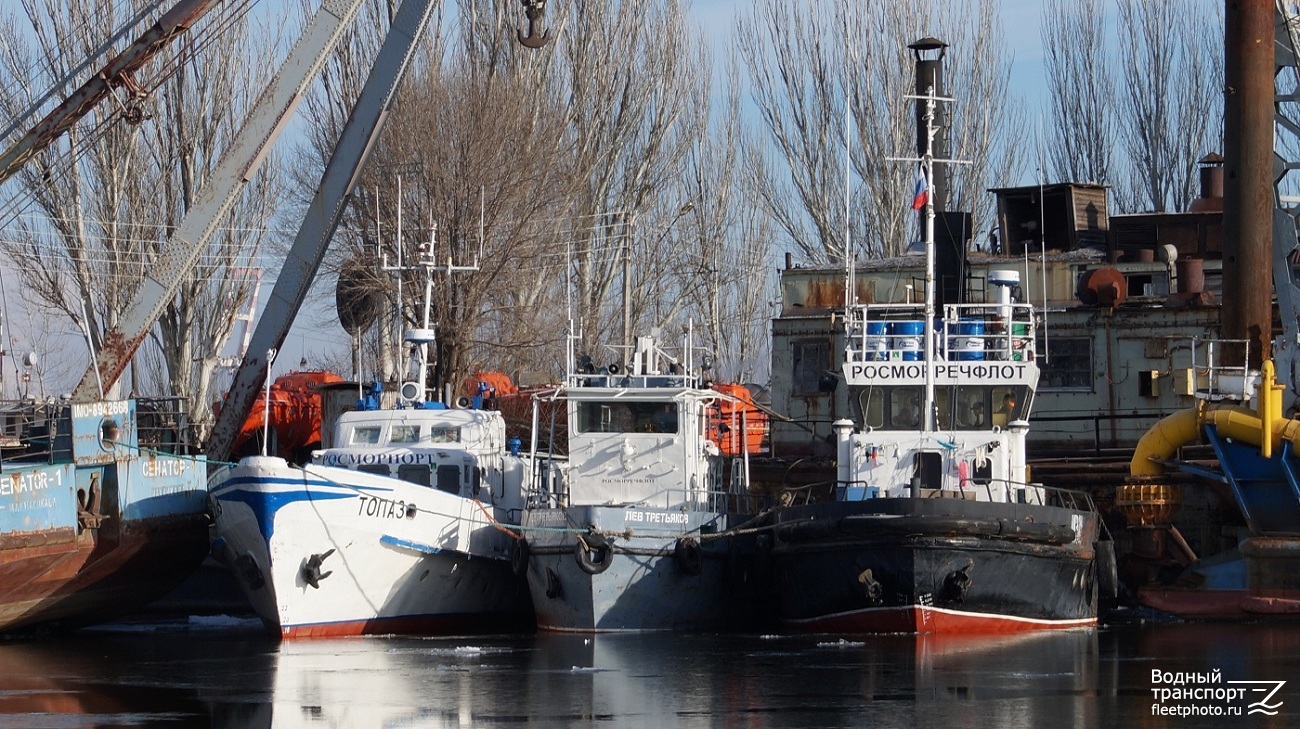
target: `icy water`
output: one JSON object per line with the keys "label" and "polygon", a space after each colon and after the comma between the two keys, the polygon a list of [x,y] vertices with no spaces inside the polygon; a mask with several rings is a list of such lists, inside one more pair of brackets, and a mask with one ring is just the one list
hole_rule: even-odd
{"label": "icy water", "polygon": [[[1173,624],[1048,633],[999,639],[945,639],[905,636],[878,637],[665,635],[587,636],[551,635],[432,638],[373,638],[279,643],[263,636],[251,620],[193,619],[169,623],[113,625],[64,638],[0,642],[0,727],[481,727],[506,726],[729,727],[1088,727],[1300,727],[1300,625]],[[1162,690],[1176,688],[1188,694],[1156,696]],[[1246,698],[1223,697],[1238,688]]]}

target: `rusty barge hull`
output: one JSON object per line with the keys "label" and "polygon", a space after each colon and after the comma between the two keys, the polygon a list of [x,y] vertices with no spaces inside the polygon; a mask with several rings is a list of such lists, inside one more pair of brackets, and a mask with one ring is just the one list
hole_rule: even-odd
{"label": "rusty barge hull", "polygon": [[209,540],[205,458],[185,455],[178,445],[168,420],[153,409],[137,413],[134,400],[63,405],[47,409],[0,408],[0,632],[74,628],[110,620],[139,608],[172,589],[198,567],[208,552]]}
{"label": "rusty barge hull", "polygon": [[50,626],[68,629],[113,619],[167,593],[199,565],[208,552],[207,519],[202,515],[182,515],[128,525],[126,531],[106,537],[89,530],[77,535],[73,530],[62,529],[36,534],[0,536],[0,623],[0,632],[39,626]]}

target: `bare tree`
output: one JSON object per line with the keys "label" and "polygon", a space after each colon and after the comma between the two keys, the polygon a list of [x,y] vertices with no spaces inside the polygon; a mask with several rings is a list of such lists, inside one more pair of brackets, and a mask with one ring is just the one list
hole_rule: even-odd
{"label": "bare tree", "polygon": [[[886,158],[910,155],[914,150],[912,105],[903,97],[912,91],[912,57],[907,45],[925,35],[939,36],[951,46],[946,57],[946,92],[955,98],[948,133],[953,155],[972,163],[950,175],[949,208],[975,211],[977,229],[990,225],[992,208],[985,189],[1005,182],[1018,164],[1020,151],[1010,138],[1021,127],[1022,115],[1008,92],[1009,64],[994,2],[982,0],[972,12],[967,3],[933,3],[920,8],[875,0],[853,3],[842,0],[833,4],[771,4],[758,6],[754,18],[740,21],[741,37],[771,39],[772,45],[753,43],[740,47],[752,78],[754,99],[775,151],[760,164],[757,192],[776,226],[788,237],[790,245],[815,263],[844,261],[845,239],[851,240],[853,249],[870,257],[896,255],[907,246],[906,230],[915,218],[908,207],[916,168]],[[851,146],[851,179],[846,181],[844,155]]]}
{"label": "bare tree", "polygon": [[1047,125],[1047,139],[1043,140],[1050,171],[1058,180],[1109,183],[1113,178],[1113,152],[1117,143],[1116,104],[1104,10],[1104,0],[1048,0],[1043,14],[1042,39],[1048,83],[1049,105],[1054,123]]}
{"label": "bare tree", "polygon": [[1157,0],[1118,0],[1119,23],[1129,41],[1119,45],[1123,81],[1119,90],[1119,123],[1129,168],[1114,182],[1120,210],[1183,211],[1198,192],[1196,161],[1203,155],[1222,146],[1222,67],[1223,5],[1202,0],[1192,3],[1168,3]]}
{"label": "bare tree", "polygon": [[691,305],[683,313],[702,324],[701,332],[715,354],[714,378],[730,382],[751,381],[765,377],[768,357],[767,334],[771,312],[767,302],[773,295],[772,237],[769,219],[748,199],[749,188],[744,184],[747,165],[739,162],[754,145],[744,121],[739,60],[733,48],[725,79],[725,97],[708,135],[702,136],[693,148],[686,172],[686,197],[692,202],[677,246],[686,260],[676,276],[683,284],[685,294],[677,300]]}
{"label": "bare tree", "polygon": [[[687,31],[683,9],[677,0],[624,0],[620,2],[584,4],[565,27],[562,70],[568,113],[566,125],[575,157],[573,215],[600,223],[575,242],[574,273],[577,319],[593,356],[602,345],[629,343],[625,339],[663,322],[654,315],[654,306],[666,294],[662,279],[670,264],[668,230],[676,225],[688,200],[683,197],[679,174],[695,141],[705,130],[703,118],[708,102],[710,68],[702,44]],[[623,315],[615,301],[626,305],[629,332],[624,332]],[[625,282],[626,295],[613,288]]]}
{"label": "bare tree", "polygon": [[[383,247],[394,260],[398,243],[409,261],[418,242],[431,240],[431,222],[438,227],[433,247],[439,261],[478,269],[440,276],[434,303],[438,332],[437,383],[457,383],[479,367],[534,369],[539,360],[559,364],[571,312],[590,352],[623,339],[619,287],[627,270],[632,328],[652,326],[666,271],[675,264],[667,231],[679,222],[684,204],[679,173],[694,140],[702,133],[708,88],[703,46],[686,32],[683,11],[677,0],[630,0],[562,6],[547,15],[554,41],[541,53],[519,47],[514,38],[515,17],[499,2],[468,0],[459,4],[456,28],[436,30],[435,45],[412,73],[361,183],[367,194],[355,198],[344,257]],[[404,170],[403,219],[421,231],[396,238],[394,176]],[[418,311],[415,280],[408,275],[403,286],[408,321]],[[331,132],[312,132],[318,160],[329,147]],[[312,126],[325,131],[328,120],[318,105]],[[625,269],[621,255],[633,254]]]}
{"label": "bare tree", "polygon": [[[254,70],[266,66],[266,42],[256,42],[238,12],[210,15],[180,45],[171,47],[136,77],[142,88],[155,90],[146,102],[144,119],[136,126],[123,121],[121,104],[105,103],[21,172],[19,194],[32,208],[12,222],[2,244],[24,284],[46,310],[75,321],[97,349],[104,331],[114,326],[144,274],[230,140],[261,78]],[[235,302],[248,294],[242,271],[262,240],[271,207],[266,180],[261,178],[231,216],[239,228],[227,227],[169,307],[153,336],[165,358],[167,390],[187,399],[192,422],[208,423],[211,396],[208,385],[218,349],[229,332]],[[154,18],[146,3],[115,3],[102,0],[23,0],[35,47],[1,54],[0,78],[27,78],[35,63],[49,76],[71,84],[84,60],[98,55],[105,40],[127,21],[146,24]],[[6,112],[28,104],[45,89],[22,86],[24,95],[4,99]],[[131,385],[138,390],[147,385],[143,377]],[[262,175],[273,173],[275,165],[264,165]],[[9,17],[9,27],[16,30],[18,19]]]}

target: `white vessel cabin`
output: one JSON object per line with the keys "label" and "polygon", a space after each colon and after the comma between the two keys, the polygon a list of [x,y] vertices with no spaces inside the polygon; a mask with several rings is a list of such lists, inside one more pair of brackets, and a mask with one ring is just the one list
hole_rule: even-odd
{"label": "white vessel cabin", "polygon": [[1024,458],[1026,420],[1040,373],[1035,358],[1035,323],[1032,306],[1011,301],[1011,290],[1019,280],[1015,271],[999,271],[990,277],[1001,293],[996,304],[954,304],[943,307],[943,316],[926,328],[921,304],[882,304],[849,307],[845,328],[846,343],[843,368],[853,419],[837,421],[834,426],[838,453],[837,498],[847,500],[884,497],[949,496],[998,502],[1042,503],[1042,490],[1028,486]]}
{"label": "white vessel cabin", "polygon": [[722,394],[702,387],[689,362],[684,365],[658,349],[653,337],[639,337],[627,371],[615,364],[597,370],[588,357],[581,358],[552,398],[565,400],[568,420],[568,449],[567,478],[543,495],[538,505],[562,507],[584,505],[708,508],[711,495],[722,492],[722,458],[707,434],[709,409]]}
{"label": "white vessel cabin", "polygon": [[[499,412],[485,410],[409,407],[400,409],[358,410],[342,414],[334,427],[333,447],[313,453],[312,464],[335,467],[395,478],[467,498],[487,497],[490,490],[493,502],[509,493],[516,492],[523,477],[523,463],[518,457],[507,457],[512,445],[507,439],[505,423]],[[513,444],[513,454],[518,456],[518,441]]]}

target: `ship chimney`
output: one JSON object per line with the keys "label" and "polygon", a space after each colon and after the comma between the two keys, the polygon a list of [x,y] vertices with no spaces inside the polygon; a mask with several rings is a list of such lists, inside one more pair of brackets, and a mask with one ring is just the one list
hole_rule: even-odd
{"label": "ship chimney", "polygon": [[1224,364],[1260,368],[1262,361],[1271,357],[1272,299],[1272,232],[1273,200],[1272,177],[1274,130],[1274,3],[1266,0],[1241,0],[1225,4],[1225,50],[1223,272],[1223,300],[1222,335],[1229,340],[1248,340],[1249,361],[1235,344],[1227,348]]}
{"label": "ship chimney", "polygon": [[1210,153],[1198,161],[1200,180],[1200,196],[1191,202],[1188,211],[1193,213],[1206,212],[1223,212],[1224,194],[1223,157],[1216,153]]}
{"label": "ship chimney", "polygon": [[[919,96],[930,94],[932,86],[934,96],[943,96],[943,59],[947,44],[933,37],[925,37],[907,46],[915,52],[915,93]],[[949,159],[945,103],[936,104],[934,124],[938,130],[933,142],[932,152],[935,159]],[[933,200],[935,212],[946,211],[946,196],[948,187],[946,179],[946,163],[934,164],[932,173],[933,185],[929,193]],[[916,131],[917,157],[924,156],[927,148],[927,128],[925,119],[926,103],[918,101],[916,105]]]}

